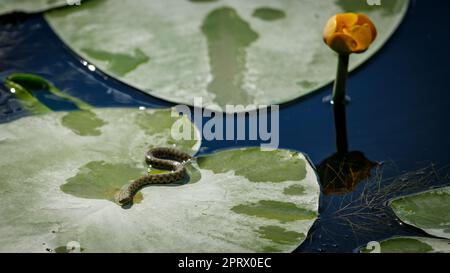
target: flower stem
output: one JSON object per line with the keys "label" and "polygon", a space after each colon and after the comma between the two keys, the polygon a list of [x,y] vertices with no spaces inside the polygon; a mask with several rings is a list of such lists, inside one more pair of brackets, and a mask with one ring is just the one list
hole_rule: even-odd
{"label": "flower stem", "polygon": [[346,85],[348,74],[349,55],[345,54],[340,54],[339,59],[336,80],[334,86],[332,97],[333,106],[335,123],[336,135],[336,140],[337,150],[338,154],[344,154],[348,152],[348,144],[346,122]]}
{"label": "flower stem", "polygon": [[338,103],[345,104],[346,102],[346,85],[348,74],[349,55],[347,54],[339,54],[339,57],[337,73],[332,96],[332,100],[333,104],[340,104]]}

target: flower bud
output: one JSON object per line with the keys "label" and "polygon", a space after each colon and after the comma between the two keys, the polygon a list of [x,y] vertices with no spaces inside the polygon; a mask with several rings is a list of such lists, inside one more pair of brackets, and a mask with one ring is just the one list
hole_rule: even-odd
{"label": "flower bud", "polygon": [[323,36],[325,43],[333,50],[340,54],[362,53],[367,50],[375,39],[377,35],[377,32],[375,26],[367,16],[363,14],[347,13],[337,14],[329,19],[324,29]]}

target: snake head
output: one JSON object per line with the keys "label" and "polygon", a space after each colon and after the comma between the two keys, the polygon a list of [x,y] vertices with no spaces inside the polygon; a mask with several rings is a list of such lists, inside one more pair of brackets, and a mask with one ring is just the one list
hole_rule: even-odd
{"label": "snake head", "polygon": [[124,191],[120,191],[116,193],[114,197],[115,202],[121,206],[124,206],[132,202],[133,199],[131,195]]}

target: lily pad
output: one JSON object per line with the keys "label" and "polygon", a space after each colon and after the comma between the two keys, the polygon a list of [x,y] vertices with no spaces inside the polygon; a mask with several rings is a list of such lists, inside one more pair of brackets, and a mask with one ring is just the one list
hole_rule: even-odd
{"label": "lily pad", "polygon": [[69,2],[75,4],[77,0],[23,0],[17,1],[19,0],[2,0],[0,3],[0,15],[12,12],[39,12],[47,10],[51,8],[66,6]]}
{"label": "lily pad", "polygon": [[[319,186],[313,169],[302,154],[285,150],[267,152],[254,148],[221,152],[192,161],[188,167],[189,180],[183,183],[149,186],[140,191],[131,207],[123,208],[112,202],[112,196],[123,185],[147,172],[147,167],[143,159],[145,151],[152,146],[166,146],[173,145],[192,154],[198,150],[200,141],[183,141],[171,136],[170,130],[175,120],[192,124],[187,118],[173,118],[170,110],[92,109],[97,118],[104,122],[97,128],[99,134],[82,135],[64,125],[63,118],[67,113],[53,113],[27,117],[0,126],[0,154],[9,156],[0,157],[0,204],[1,224],[0,252],[59,252],[69,249],[67,245],[75,245],[84,252],[229,252],[292,251],[301,243],[317,216],[319,193]],[[260,170],[254,161],[242,162],[245,166],[236,171],[230,166],[221,171],[213,170],[220,158],[225,166],[230,163],[227,159],[231,152],[246,158],[260,159],[260,163],[273,172],[282,171],[273,181],[265,180],[257,183],[249,180],[255,177],[252,168]],[[281,161],[288,165],[291,159],[301,171],[264,161],[265,157],[273,157],[274,162]],[[287,195],[283,189],[300,184],[304,190],[301,194]],[[241,209],[251,205],[251,213]],[[208,165],[209,157],[213,163]]]}
{"label": "lily pad", "polygon": [[351,56],[351,69],[356,68],[382,47],[400,23],[408,7],[409,0],[399,0],[368,8],[366,0],[281,0],[277,1],[267,0],[250,1],[230,0],[208,1],[168,0],[135,0],[131,1],[115,0],[90,0],[78,7],[69,7],[49,12],[46,17],[50,25],[68,46],[81,56],[108,74],[154,96],[172,102],[190,105],[194,104],[193,97],[201,97],[206,108],[213,109],[227,104],[238,105],[245,104],[266,105],[283,103],[305,95],[331,82],[334,78],[337,60],[336,55],[322,42],[322,30],[327,19],[334,14],[345,11],[363,12],[368,14],[376,24],[380,35],[367,53]]}
{"label": "lily pad", "polygon": [[402,221],[420,228],[432,235],[433,235],[450,239],[450,187],[439,189],[437,189],[413,195],[394,200],[391,204],[391,206],[394,210],[396,214]]}
{"label": "lily pad", "polygon": [[[216,173],[225,173],[232,170],[237,175],[246,177],[249,181],[258,182],[283,182],[289,180],[301,180],[305,178],[306,174],[306,163],[304,159],[299,158],[297,152],[287,152],[284,150],[279,150],[267,151],[262,154],[259,148],[249,148],[245,149],[225,151],[205,157],[198,158],[198,163],[201,168],[210,170]],[[271,165],[271,169],[266,167]],[[276,168],[276,172],[272,171]]]}
{"label": "lily pad", "polygon": [[450,240],[446,240],[430,238],[416,237],[397,237],[380,242],[379,249],[375,250],[373,247],[369,248],[365,248],[361,249],[361,252],[366,253],[450,253]]}

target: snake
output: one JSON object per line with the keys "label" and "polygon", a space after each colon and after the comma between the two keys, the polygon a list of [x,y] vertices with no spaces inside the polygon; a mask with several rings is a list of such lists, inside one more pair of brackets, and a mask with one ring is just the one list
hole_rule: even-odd
{"label": "snake", "polygon": [[126,205],[132,202],[133,198],[138,191],[143,187],[150,184],[169,184],[184,179],[187,174],[185,164],[193,158],[190,155],[175,148],[157,147],[159,148],[152,148],[146,153],[145,160],[148,165],[153,168],[169,170],[169,173],[157,174],[150,174],[140,177],[124,187],[118,192],[115,194],[114,198],[117,203],[122,206]]}

